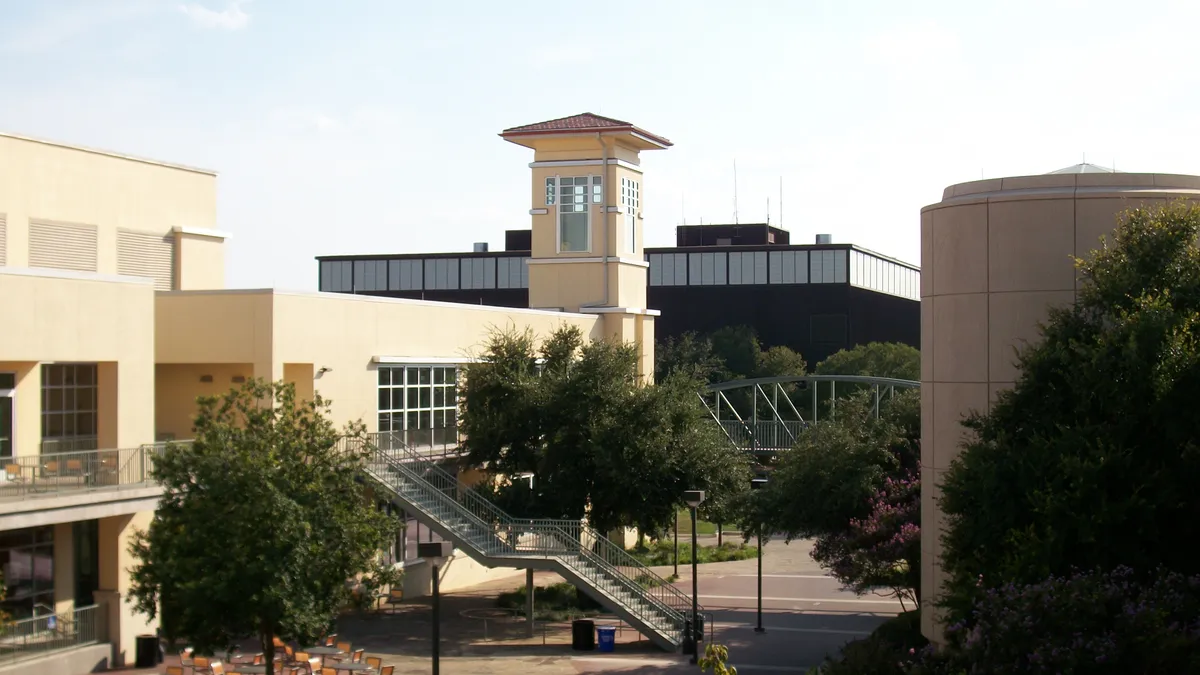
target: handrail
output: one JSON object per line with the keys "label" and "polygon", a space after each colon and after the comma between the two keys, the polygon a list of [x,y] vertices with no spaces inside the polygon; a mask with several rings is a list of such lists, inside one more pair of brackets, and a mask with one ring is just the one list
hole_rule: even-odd
{"label": "handrail", "polygon": [[99,628],[100,610],[99,604],[76,608],[69,612],[44,614],[4,624],[0,628],[0,663],[13,663],[39,657],[48,652],[100,642]]}
{"label": "handrail", "polygon": [[[666,619],[675,630],[682,630],[684,618],[691,612],[691,599],[624,550],[581,521],[558,519],[524,519],[512,517],[473,489],[392,434],[383,431],[366,439],[376,460],[409,479],[409,487],[425,498],[430,517],[442,520],[444,525],[474,529],[475,533],[462,532],[465,541],[486,555],[541,555],[558,558],[559,562],[609,592],[620,590],[639,599],[644,605],[626,603],[625,610],[654,625]],[[595,568],[595,572],[590,572],[572,561],[571,556]],[[446,521],[447,510],[462,521],[456,524]],[[381,475],[378,479],[386,483],[386,478]]]}
{"label": "handrail", "polygon": [[26,455],[4,458],[1,462],[0,497],[34,494],[53,494],[109,488],[121,489],[155,485],[151,470],[155,460],[163,454],[170,444],[189,444],[193,441],[173,441],[145,444],[130,448],[100,449]]}

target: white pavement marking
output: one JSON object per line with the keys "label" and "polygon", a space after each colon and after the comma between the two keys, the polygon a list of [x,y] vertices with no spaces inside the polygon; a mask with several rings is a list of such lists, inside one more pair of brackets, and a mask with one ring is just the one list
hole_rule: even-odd
{"label": "white pavement marking", "polygon": [[572,656],[571,661],[598,662],[617,664],[640,665],[667,666],[682,665],[689,663],[686,658],[678,660],[648,659],[644,659],[613,657],[577,656]]}
{"label": "white pavement marking", "polygon": [[[834,578],[826,575],[781,574],[763,574],[762,578],[785,578],[808,579],[818,579],[836,581]],[[757,574],[729,574],[725,575],[719,575],[719,578],[736,577],[757,578]]]}
{"label": "white pavement marking", "polygon": [[[763,601],[784,602],[803,602],[837,604],[879,604],[900,605],[900,601],[893,599],[870,600],[857,598],[849,599],[823,598],[777,597],[762,597]],[[758,600],[757,596],[700,595],[700,600]]]}
{"label": "white pavement marking", "polygon": [[[871,634],[871,631],[861,631],[838,629],[804,628],[784,627],[765,625],[766,632],[785,632],[808,633],[840,635],[866,636]],[[743,629],[752,629],[757,626],[750,624],[737,624],[716,622],[714,626],[714,630],[720,630],[724,628]]]}
{"label": "white pavement marking", "polygon": [[811,669],[805,667],[771,666],[747,664],[738,664],[730,663],[729,665],[736,667],[739,673],[749,671],[791,672],[798,672],[805,673]]}

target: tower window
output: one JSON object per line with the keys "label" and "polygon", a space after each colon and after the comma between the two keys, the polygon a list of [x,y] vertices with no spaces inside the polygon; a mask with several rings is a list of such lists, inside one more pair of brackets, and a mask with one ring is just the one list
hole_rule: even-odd
{"label": "tower window", "polygon": [[621,178],[621,204],[624,215],[628,250],[633,253],[637,253],[636,242],[637,217],[640,204],[639,183],[629,178]]}
{"label": "tower window", "polygon": [[546,179],[545,205],[549,206],[555,204],[555,195],[556,187],[555,183],[556,179],[552,177]]}
{"label": "tower window", "polygon": [[557,205],[560,252],[586,252],[590,250],[590,229],[589,184],[592,203],[600,203],[602,199],[602,185],[600,176],[557,177]]}

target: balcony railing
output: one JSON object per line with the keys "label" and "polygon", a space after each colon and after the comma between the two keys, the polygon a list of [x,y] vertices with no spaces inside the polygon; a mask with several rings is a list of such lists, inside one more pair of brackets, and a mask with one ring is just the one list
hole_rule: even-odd
{"label": "balcony railing", "polygon": [[91,605],[60,614],[46,614],[0,625],[0,664],[8,664],[39,657],[49,652],[97,643],[101,641],[101,606]]}
{"label": "balcony railing", "polygon": [[3,471],[0,475],[0,498],[33,495],[50,495],[101,489],[120,489],[149,486],[155,484],[151,472],[154,462],[163,452],[168,443],[144,444],[134,448],[93,450],[51,453],[7,458],[3,459]]}
{"label": "balcony railing", "polygon": [[461,454],[461,439],[458,429],[454,427],[419,429],[412,429],[369,434],[371,442],[382,449],[390,449],[390,444],[400,441],[409,450],[431,458],[438,457],[455,457]]}

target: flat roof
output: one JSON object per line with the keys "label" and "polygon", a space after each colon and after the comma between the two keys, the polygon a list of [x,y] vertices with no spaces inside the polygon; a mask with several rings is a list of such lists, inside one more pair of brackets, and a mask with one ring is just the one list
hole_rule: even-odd
{"label": "flat roof", "polygon": [[119,159],[212,176],[217,176],[217,171],[147,158],[135,156],[117,152],[24,135],[8,132],[0,131],[0,137],[62,148]]}

